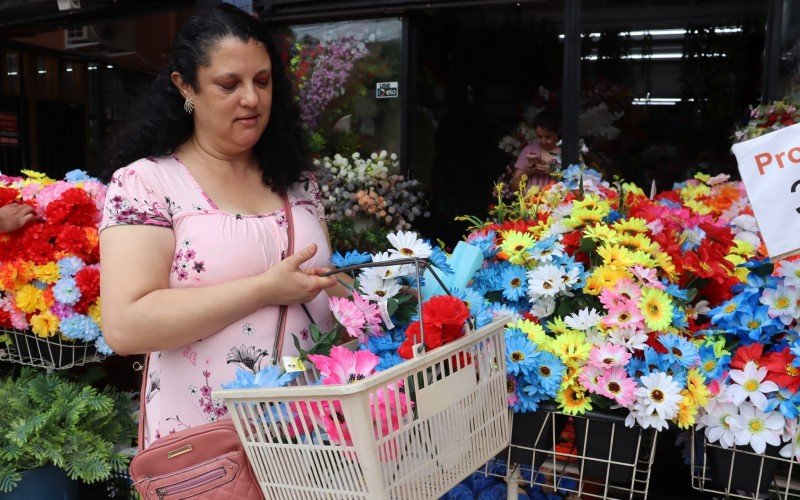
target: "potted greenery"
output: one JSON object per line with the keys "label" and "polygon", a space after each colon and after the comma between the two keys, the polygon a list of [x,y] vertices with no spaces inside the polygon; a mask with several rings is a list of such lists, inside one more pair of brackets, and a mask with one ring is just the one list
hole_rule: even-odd
{"label": "potted greenery", "polygon": [[[77,498],[77,481],[91,483],[108,479],[115,472],[127,471],[128,457],[120,452],[119,445],[128,446],[135,432],[135,424],[131,415],[131,395],[109,388],[100,390],[84,382],[75,381],[60,373],[46,373],[23,368],[16,377],[8,376],[0,382],[0,446],[0,499],[45,498],[49,491],[57,491],[62,499]],[[67,495],[70,488],[76,491],[74,496]]]}

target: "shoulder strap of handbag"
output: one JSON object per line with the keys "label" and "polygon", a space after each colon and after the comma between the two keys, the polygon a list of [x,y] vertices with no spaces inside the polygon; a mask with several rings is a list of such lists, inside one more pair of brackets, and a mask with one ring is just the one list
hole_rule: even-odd
{"label": "shoulder strap of handbag", "polygon": [[[150,357],[150,353],[146,353],[145,358],[140,395],[140,406],[138,432],[138,453],[142,452],[144,448],[144,431],[146,423],[145,413],[146,411],[146,396],[148,372]],[[290,203],[287,194],[283,194],[282,197],[283,208],[287,223],[288,242],[287,246],[287,250],[281,257],[284,258],[293,254],[294,248],[294,230],[293,217]],[[282,350],[288,306],[282,304],[279,308],[279,318],[276,336],[275,345],[273,349],[273,364],[276,364]],[[306,309],[306,314],[309,314]]]}

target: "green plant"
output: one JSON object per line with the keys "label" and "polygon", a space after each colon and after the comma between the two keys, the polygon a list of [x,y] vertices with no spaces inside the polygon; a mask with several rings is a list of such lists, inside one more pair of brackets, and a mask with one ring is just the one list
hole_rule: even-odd
{"label": "green plant", "polygon": [[363,252],[374,253],[386,251],[388,247],[387,237],[388,231],[380,227],[360,230],[355,228],[353,221],[349,219],[343,220],[328,220],[328,226],[330,235],[332,250],[343,252],[350,250],[357,249]]}
{"label": "green plant", "polygon": [[123,472],[127,469],[128,457],[118,451],[118,445],[128,446],[135,433],[135,425],[131,413],[131,396],[111,388],[99,390],[85,383],[69,380],[66,375],[55,373],[48,374],[24,367],[17,377],[7,376],[0,384],[0,455],[0,492],[12,491],[21,480],[24,471],[51,464],[66,471],[70,478],[90,483],[107,479],[115,472]]}

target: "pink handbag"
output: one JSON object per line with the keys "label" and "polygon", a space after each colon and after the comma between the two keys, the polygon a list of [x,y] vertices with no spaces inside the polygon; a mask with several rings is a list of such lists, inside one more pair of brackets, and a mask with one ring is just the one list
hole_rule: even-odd
{"label": "pink handbag", "polygon": [[[136,489],[144,500],[176,500],[190,498],[209,500],[234,499],[259,500],[264,498],[259,485],[251,469],[238,434],[231,420],[227,419],[180,431],[157,440],[144,451],[145,399],[149,353],[144,364],[143,382],[140,399],[140,418],[138,436],[138,453],[130,463],[130,474]],[[293,254],[294,238],[293,218],[288,198],[284,194],[283,205],[288,225],[288,255]],[[280,306],[275,353],[280,350],[285,329],[287,306]]]}

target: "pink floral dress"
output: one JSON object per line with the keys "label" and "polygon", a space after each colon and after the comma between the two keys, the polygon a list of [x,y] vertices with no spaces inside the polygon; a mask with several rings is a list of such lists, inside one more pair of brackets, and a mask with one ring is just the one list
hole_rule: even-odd
{"label": "pink floral dress", "polygon": [[[234,214],[220,210],[203,191],[187,169],[176,157],[139,160],[117,171],[109,184],[100,230],[117,225],[145,224],[168,228],[174,232],[176,245],[169,280],[171,288],[194,287],[217,284],[262,273],[278,262],[288,243],[287,223],[283,210],[257,215]],[[215,334],[181,348],[152,352],[147,377],[145,445],[167,434],[217,420],[228,415],[223,401],[212,399],[210,392],[221,388],[221,384],[233,381],[237,367],[256,372],[271,363],[278,320],[278,306],[268,306],[234,322]],[[289,192],[295,229],[295,250],[316,242],[319,251],[303,267],[329,267],[330,251],[320,222],[325,216],[318,185],[310,174],[307,181],[294,186]],[[300,307],[289,307],[282,355],[296,355],[292,333],[308,344],[308,319]],[[331,314],[327,304],[327,294],[323,291],[307,307],[320,328],[329,328]]]}

